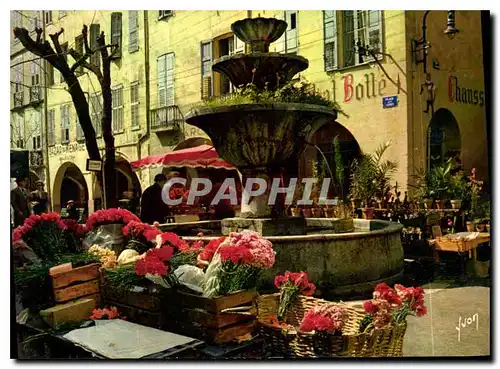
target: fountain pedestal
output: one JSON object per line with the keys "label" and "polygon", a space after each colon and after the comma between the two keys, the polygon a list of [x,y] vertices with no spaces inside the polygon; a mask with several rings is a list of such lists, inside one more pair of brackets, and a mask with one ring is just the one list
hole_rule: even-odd
{"label": "fountain pedestal", "polygon": [[250,230],[258,232],[263,236],[276,236],[299,235],[305,235],[307,227],[306,219],[302,217],[290,217],[268,218],[237,218],[229,218],[221,220],[222,232],[223,235],[229,235],[230,232],[240,232],[244,230]]}

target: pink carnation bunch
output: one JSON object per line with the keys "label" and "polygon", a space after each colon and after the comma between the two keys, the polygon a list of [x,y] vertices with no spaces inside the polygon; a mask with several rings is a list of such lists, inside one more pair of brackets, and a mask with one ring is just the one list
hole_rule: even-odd
{"label": "pink carnation bunch", "polygon": [[309,332],[316,331],[325,332],[332,334],[341,333],[348,316],[345,309],[335,304],[326,304],[319,306],[315,306],[307,311],[301,323],[300,328],[301,332]]}
{"label": "pink carnation bunch", "polygon": [[239,247],[241,246],[249,249],[251,256],[247,262],[252,266],[261,269],[268,269],[272,268],[275,262],[275,253],[272,247],[272,243],[261,236],[259,233],[245,230],[239,233],[233,232],[229,234],[229,245]]}

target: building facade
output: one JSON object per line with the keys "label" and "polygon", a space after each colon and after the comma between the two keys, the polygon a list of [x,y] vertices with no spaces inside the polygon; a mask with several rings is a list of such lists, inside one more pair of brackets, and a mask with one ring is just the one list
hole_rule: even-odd
{"label": "building facade", "polygon": [[[465,169],[477,168],[480,177],[487,178],[488,166],[485,115],[485,100],[480,11],[456,11],[456,24],[460,31],[452,41],[443,32],[447,19],[446,11],[431,11],[427,18],[427,73],[423,72],[422,51],[415,50],[414,40],[422,38],[423,11],[246,11],[163,11],[44,11],[47,35],[62,27],[61,44],[81,48],[81,30],[83,23],[89,26],[90,43],[99,32],[105,31],[108,42],[120,43],[121,55],[113,62],[111,73],[113,93],[113,128],[117,153],[118,194],[135,187],[139,192],[149,186],[158,170],[131,171],[130,162],[147,156],[206,143],[209,138],[199,129],[184,123],[184,116],[192,106],[204,99],[229,93],[235,89],[224,76],[211,70],[213,61],[225,55],[245,52],[245,45],[231,33],[231,23],[246,17],[274,17],[286,20],[289,26],[281,39],[271,45],[271,51],[297,54],[309,59],[309,68],[300,74],[328,98],[338,103],[342,111],[338,118],[321,128],[313,137],[300,162],[300,175],[310,175],[314,164],[322,158],[315,146],[319,146],[326,156],[331,155],[333,137],[339,136],[346,165],[361,152],[372,152],[387,141],[392,142],[386,157],[398,161],[398,170],[394,177],[400,191],[410,188],[412,176],[417,170],[441,163],[449,156],[459,157]],[[57,72],[47,71],[47,95],[39,105],[46,108],[46,126],[48,153],[49,181],[55,209],[71,198],[87,204],[90,212],[99,207],[101,195],[93,174],[86,170],[87,155],[72,103]],[[79,79],[89,98],[92,119],[97,130],[102,108],[99,85],[95,77],[84,70]],[[11,126],[16,127],[23,111],[25,129],[28,112],[38,107],[13,108]],[[21,55],[32,57],[13,44],[11,60]],[[12,66],[14,87],[21,85]],[[31,86],[37,79],[23,82]]]}

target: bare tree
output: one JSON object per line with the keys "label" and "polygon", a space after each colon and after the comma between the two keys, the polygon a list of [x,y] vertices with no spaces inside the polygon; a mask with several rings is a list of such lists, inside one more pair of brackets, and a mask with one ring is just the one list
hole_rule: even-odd
{"label": "bare tree", "polygon": [[[97,39],[98,46],[94,51],[89,47],[87,27],[85,24],[82,31],[84,43],[84,54],[82,55],[72,48],[68,53],[75,59],[75,64],[70,67],[65,54],[59,42],[59,37],[64,31],[63,27],[59,31],[50,35],[54,49],[48,41],[42,41],[41,37],[43,30],[36,27],[36,40],[32,39],[27,28],[14,28],[14,34],[28,51],[44,59],[60,72],[66,83],[76,111],[80,125],[84,134],[87,151],[90,159],[95,160],[101,160],[95,132],[89,113],[89,105],[76,73],[77,68],[82,67],[87,69],[95,74],[101,86],[103,101],[103,112],[101,122],[106,155],[106,160],[104,164],[104,186],[102,172],[97,172],[97,179],[106,200],[105,207],[117,207],[116,188],[115,156],[114,138],[112,134],[112,109],[111,104],[112,100],[111,89],[111,59],[118,48],[114,45],[105,45],[104,31]],[[102,73],[100,67],[87,61],[95,52],[99,52],[102,60]],[[112,50],[108,54],[108,48]]]}

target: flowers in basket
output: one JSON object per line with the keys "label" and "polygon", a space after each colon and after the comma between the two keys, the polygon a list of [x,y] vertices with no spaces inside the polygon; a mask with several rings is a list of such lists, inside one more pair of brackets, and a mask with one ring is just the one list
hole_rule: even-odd
{"label": "flowers in basket", "polygon": [[218,247],[213,258],[206,271],[206,282],[204,288],[204,292],[206,296],[211,297],[219,295],[227,295],[234,292],[255,288],[259,276],[262,270],[272,268],[275,261],[275,254],[271,242],[263,238],[259,233],[251,231],[244,231],[240,233],[232,232]]}
{"label": "flowers in basket", "polygon": [[301,323],[300,328],[301,332],[324,332],[333,335],[337,335],[341,334],[344,325],[348,318],[348,316],[344,308],[332,303],[332,304],[317,305],[307,311]]}
{"label": "flowers in basket", "polygon": [[157,237],[162,233],[159,229],[146,223],[135,221],[130,221],[122,230],[122,234],[128,238],[127,248],[136,250],[137,252],[142,253],[153,247],[152,242],[156,242]]}
{"label": "flowers in basket", "polygon": [[43,260],[51,260],[66,250],[66,243],[63,236],[63,231],[67,227],[62,221],[60,215],[56,213],[45,213],[41,215],[32,215],[26,219],[22,226],[17,227],[13,232],[12,237],[13,244],[23,241],[30,247],[37,256]]}
{"label": "flowers in basket", "polygon": [[116,307],[110,307],[112,308],[95,309],[92,311],[92,315],[88,319],[95,320],[107,320],[120,319],[125,320],[126,318],[125,316],[121,316]]}
{"label": "flowers in basket", "polygon": [[153,282],[166,288],[170,288],[177,284],[177,283],[174,273],[169,273],[170,269],[169,261],[174,254],[174,248],[170,246],[162,246],[164,247],[159,247],[148,250],[141,259],[137,260],[135,264],[135,271],[137,275],[145,277]]}
{"label": "flowers in basket", "polygon": [[121,224],[126,225],[132,221],[140,222],[139,218],[128,210],[111,208],[112,209],[99,210],[90,215],[87,221],[86,226],[87,231],[92,231],[99,226],[109,224]]}
{"label": "flowers in basket", "polygon": [[365,301],[363,305],[364,309],[367,314],[360,324],[359,332],[367,332],[373,329],[381,329],[391,325],[398,325],[404,322],[408,315],[422,316],[426,315],[427,310],[424,304],[424,291],[422,287],[405,287],[397,283],[393,289],[385,283],[376,285],[372,301]]}
{"label": "flowers in basket", "polygon": [[288,308],[295,298],[300,294],[307,296],[312,296],[316,287],[312,282],[308,282],[307,273],[303,272],[297,273],[287,272],[283,275],[277,275],[275,278],[275,285],[280,291],[280,297],[277,316],[279,320],[284,320]]}

